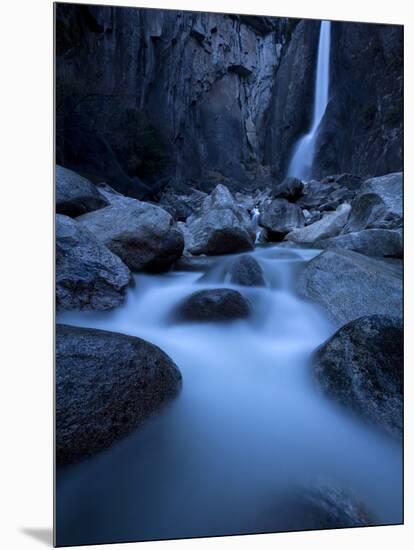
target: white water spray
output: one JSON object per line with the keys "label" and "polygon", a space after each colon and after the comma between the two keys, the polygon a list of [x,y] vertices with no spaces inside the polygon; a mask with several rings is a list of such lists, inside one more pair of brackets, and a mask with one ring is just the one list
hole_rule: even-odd
{"label": "white water spray", "polygon": [[315,145],[319,127],[327,106],[329,97],[330,46],[331,21],[322,21],[321,24],[318,48],[317,66],[315,86],[314,101],[313,118],[310,131],[299,139],[294,149],[293,155],[288,168],[288,175],[297,177],[301,179],[308,179],[311,175],[311,171],[314,159]]}
{"label": "white water spray", "polygon": [[255,231],[255,243],[258,243],[259,241],[260,236],[261,232],[261,228],[259,226],[259,222],[260,212],[258,207],[257,206],[252,209],[252,210],[251,214],[252,224]]}

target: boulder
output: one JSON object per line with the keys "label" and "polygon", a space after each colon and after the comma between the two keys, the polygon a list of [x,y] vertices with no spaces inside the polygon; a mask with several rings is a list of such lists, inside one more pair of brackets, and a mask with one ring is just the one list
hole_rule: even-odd
{"label": "boulder", "polygon": [[180,386],[181,375],[175,364],[161,349],[142,339],[121,334],[99,330],[61,325],[57,325],[56,332],[56,456],[58,464],[70,463],[97,452],[109,446],[116,440],[129,433],[161,407],[167,398],[173,395]]}
{"label": "boulder", "polygon": [[338,183],[341,187],[345,187],[353,191],[358,190],[361,185],[363,181],[361,177],[353,174],[346,173],[339,174],[328,176],[321,181],[324,183]]}
{"label": "boulder", "polygon": [[303,228],[294,230],[286,235],[285,239],[289,241],[300,243],[312,243],[316,241],[338,235],[343,228],[348,218],[351,208],[349,204],[341,204],[334,212],[325,214],[321,219]]}
{"label": "boulder", "polygon": [[206,271],[211,268],[216,261],[215,257],[203,256],[192,256],[184,255],[175,263],[174,267],[177,271],[196,272],[201,272]]}
{"label": "boulder", "polygon": [[303,182],[299,179],[295,177],[286,177],[273,191],[272,195],[276,198],[286,199],[291,202],[296,201],[301,196],[303,192],[304,186]]}
{"label": "boulder", "polygon": [[250,303],[238,291],[224,288],[202,290],[194,293],[179,304],[175,312],[175,318],[182,321],[213,322],[220,322],[246,318],[250,316],[251,312]]}
{"label": "boulder", "polygon": [[335,237],[321,240],[314,243],[315,248],[328,249],[352,250],[368,256],[379,257],[386,257],[403,258],[403,239],[401,230],[371,229],[364,230],[340,235]]}
{"label": "boulder", "polygon": [[232,284],[244,286],[265,286],[266,284],[264,278],[262,269],[258,262],[250,255],[244,255],[237,258],[232,264],[230,270],[230,280]]}
{"label": "boulder", "polygon": [[62,214],[73,217],[108,206],[108,201],[101,195],[96,188],[90,181],[76,173],[56,164],[55,174],[56,178],[56,212]]}
{"label": "boulder", "polygon": [[295,229],[302,228],[305,224],[305,220],[301,210],[297,205],[291,203],[284,199],[276,199],[269,204],[265,204],[262,208],[260,214],[259,224],[266,229],[267,240],[274,241],[280,241],[289,233]]}
{"label": "boulder", "polygon": [[310,210],[315,209],[321,210],[321,206],[325,210],[334,210],[339,204],[350,201],[354,198],[356,192],[340,185],[335,182],[325,182],[325,183],[312,180],[305,185],[303,195],[298,199],[297,204],[302,208]]}
{"label": "boulder", "polygon": [[397,259],[397,263],[371,258],[349,250],[326,250],[308,263],[299,276],[297,287],[299,294],[320,304],[325,310],[333,321],[339,324],[343,324],[362,316],[374,314],[392,315],[402,317],[402,273],[400,263]]}
{"label": "boulder", "polygon": [[384,315],[370,315],[354,320],[342,327],[326,342],[317,351],[314,358],[313,371],[321,388],[326,394],[391,435],[400,437],[402,433],[403,413],[403,331],[401,318]]}
{"label": "boulder", "polygon": [[364,507],[353,497],[344,491],[326,483],[322,485],[295,488],[285,497],[282,511],[278,511],[282,521],[278,520],[284,530],[332,529],[364,526],[372,524],[372,520],[368,515]]}
{"label": "boulder", "polygon": [[200,191],[192,188],[189,193],[183,194],[178,194],[171,188],[167,188],[162,194],[158,202],[158,204],[168,212],[172,216],[175,221],[186,221],[189,216],[197,211],[201,208],[203,200],[207,197],[206,193]]}
{"label": "boulder", "polygon": [[92,233],[115,254],[119,256],[132,271],[149,270],[166,270],[181,256],[184,246],[184,239],[181,233],[174,224],[172,217],[164,210],[157,206],[130,198],[114,195],[114,202],[109,206],[100,210],[83,215],[77,218],[80,224]]}
{"label": "boulder", "polygon": [[394,229],[402,226],[403,210],[403,180],[401,171],[374,178],[369,179],[364,182],[352,203],[352,210],[344,232],[349,232],[375,228],[382,229]]}
{"label": "boulder", "polygon": [[186,250],[195,255],[203,254],[212,255],[246,251],[253,249],[255,240],[255,232],[248,212],[236,203],[229,190],[223,185],[219,184],[208,197],[204,199],[200,211],[192,215],[187,219],[185,235],[186,239]]}
{"label": "boulder", "polygon": [[123,301],[126,288],[130,280],[130,271],[120,258],[112,253],[85,228],[76,221],[66,216],[58,214],[56,218],[56,305],[58,310],[87,309],[104,310],[118,306]]}

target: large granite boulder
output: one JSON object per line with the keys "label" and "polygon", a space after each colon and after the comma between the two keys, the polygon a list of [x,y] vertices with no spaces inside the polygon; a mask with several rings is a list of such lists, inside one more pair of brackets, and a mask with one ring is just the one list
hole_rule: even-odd
{"label": "large granite boulder", "polygon": [[403,331],[401,318],[384,315],[370,315],[354,320],[342,327],[326,342],[317,351],[314,358],[313,370],[320,386],[326,394],[379,427],[391,435],[401,436],[403,419]]}
{"label": "large granite boulder", "polygon": [[345,202],[349,202],[354,198],[356,191],[341,185],[335,181],[325,181],[323,182],[312,180],[305,185],[303,195],[298,199],[297,203],[301,208],[311,210],[316,209],[326,211],[333,211],[341,204]]}
{"label": "large granite boulder", "polygon": [[58,464],[73,462],[103,449],[130,432],[161,407],[167,398],[173,395],[180,386],[181,375],[175,364],[161,349],[142,339],[121,334],[98,330],[61,325],[57,325],[56,334],[56,455]]}
{"label": "large granite boulder", "polygon": [[234,284],[244,286],[264,286],[266,285],[261,267],[257,260],[250,255],[242,255],[234,260],[230,268],[230,281]]}
{"label": "large granite boulder", "polygon": [[181,233],[174,224],[172,217],[164,210],[158,206],[130,198],[115,195],[111,205],[100,210],[86,214],[77,218],[78,222],[92,233],[115,254],[119,256],[132,271],[149,270],[167,270],[182,254],[184,246],[184,239]]}
{"label": "large granite boulder", "polygon": [[376,314],[390,315],[401,317],[402,313],[402,277],[401,262],[395,259],[395,262],[376,259],[348,250],[326,250],[308,263],[299,276],[297,287],[299,294],[320,304],[325,310],[333,321],[339,324],[343,324],[362,316]]}
{"label": "large granite boulder", "polygon": [[172,216],[175,221],[180,221],[184,222],[189,217],[200,209],[204,200],[207,196],[205,193],[196,189],[191,189],[184,193],[177,193],[172,187],[168,187],[162,194],[158,202],[158,204],[168,212]]}
{"label": "large granite boulder", "polygon": [[99,193],[97,189],[90,181],[76,173],[61,166],[57,165],[55,170],[56,182],[56,212],[62,214],[73,217],[95,210],[102,208],[108,205],[108,201]]}
{"label": "large granite boulder", "polygon": [[175,310],[174,317],[181,321],[214,322],[223,322],[246,318],[250,316],[251,312],[251,307],[247,299],[242,296],[238,291],[224,288],[203,290],[194,293],[179,304]]}
{"label": "large granite boulder", "polygon": [[200,211],[190,216],[187,220],[185,235],[186,239],[186,249],[192,254],[197,255],[201,254],[214,255],[245,251],[253,249],[255,240],[255,232],[248,211],[237,204],[230,192],[224,185],[219,184],[210,195],[204,199]]}
{"label": "large granite boulder", "polygon": [[66,216],[58,214],[56,218],[56,305],[58,310],[89,309],[104,310],[118,306],[123,301],[126,288],[130,280],[130,272],[128,268],[119,257],[115,255],[99,241],[85,228],[76,221]]}
{"label": "large granite boulder", "polygon": [[352,203],[352,210],[347,224],[345,228],[345,232],[358,231],[365,229],[379,228],[380,229],[392,229],[401,227],[403,215],[403,180],[401,171],[379,177],[369,179],[364,182]]}
{"label": "large granite boulder", "polygon": [[394,230],[378,229],[368,229],[340,235],[334,237],[321,240],[314,243],[315,248],[328,249],[351,250],[368,256],[402,258],[403,256],[403,238],[401,229]]}
{"label": "large granite boulder", "polygon": [[295,201],[300,198],[303,192],[304,186],[303,182],[299,179],[295,177],[286,177],[280,184],[273,189],[272,194],[275,198],[285,199],[291,202]]}
{"label": "large granite boulder", "polygon": [[289,202],[285,199],[276,199],[269,204],[265,204],[261,209],[260,213],[259,224],[265,228],[267,241],[281,241],[287,234],[296,229],[304,227],[305,221],[302,211],[298,206]]}
{"label": "large granite boulder", "polygon": [[352,191],[358,190],[361,185],[363,181],[361,177],[353,174],[347,173],[343,173],[341,174],[337,174],[328,176],[323,179],[321,183],[338,183],[341,187],[345,187]]}
{"label": "large granite boulder", "polygon": [[305,227],[298,229],[296,229],[286,235],[285,239],[293,242],[302,243],[312,243],[316,241],[338,235],[343,228],[348,218],[351,208],[350,204],[341,204],[334,212],[325,214],[321,219]]}

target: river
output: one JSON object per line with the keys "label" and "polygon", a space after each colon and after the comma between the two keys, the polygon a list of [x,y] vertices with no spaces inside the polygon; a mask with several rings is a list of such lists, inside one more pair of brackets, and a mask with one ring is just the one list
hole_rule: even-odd
{"label": "river", "polygon": [[[253,254],[262,267],[268,286],[264,288],[237,287],[228,282],[228,266],[234,256],[212,258],[213,267],[205,272],[172,272],[160,275],[135,274],[135,285],[129,289],[124,305],[110,312],[66,312],[58,315],[57,322],[116,331],[141,337],[157,345],[170,355],[182,372],[183,385],[179,395],[131,435],[95,456],[57,471],[57,529],[59,545],[205,536],[283,530],[284,526],[276,511],[291,487],[304,487],[322,480],[344,489],[363,503],[378,523],[400,523],[402,511],[402,461],[401,446],[340,408],[319,393],[313,382],[309,363],[312,352],[337,329],[318,308],[295,294],[295,281],[300,269],[318,252],[270,246],[256,248]],[[223,286],[240,290],[251,301],[254,311],[252,319],[225,324],[174,323],[169,315],[178,302],[196,290]]]}

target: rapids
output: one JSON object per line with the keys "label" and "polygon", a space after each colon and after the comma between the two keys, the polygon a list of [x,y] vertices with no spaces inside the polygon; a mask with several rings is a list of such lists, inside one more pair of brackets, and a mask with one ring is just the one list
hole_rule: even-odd
{"label": "rapids", "polygon": [[[268,286],[264,288],[239,287],[229,284],[227,268],[234,256],[211,258],[212,266],[207,272],[171,272],[160,275],[135,274],[135,285],[129,289],[124,305],[110,312],[66,312],[58,315],[57,322],[116,331],[141,337],[157,345],[172,357],[183,374],[183,385],[180,393],[157,414],[129,436],[96,456],[57,471],[57,520],[58,544],[63,545],[260,532],[284,529],[275,511],[283,502],[283,495],[293,486],[304,487],[322,480],[344,489],[363,503],[378,523],[399,523],[402,515],[402,463],[401,446],[336,406],[318,392],[313,382],[309,365],[312,352],[336,330],[319,308],[295,295],[295,280],[301,268],[318,252],[270,246],[258,248],[252,253],[262,267]],[[227,324],[175,324],[168,315],[178,302],[198,289],[224,287],[239,289],[250,301],[255,312],[251,319]]]}

